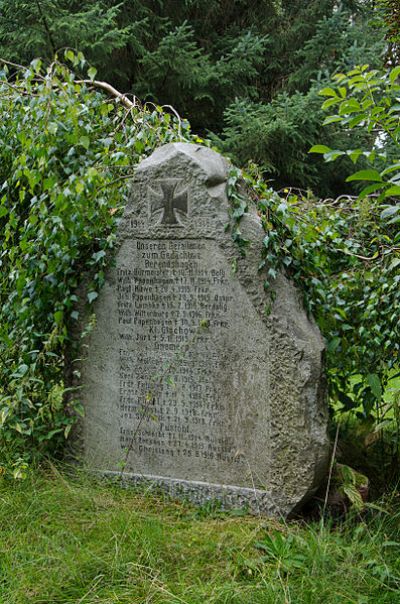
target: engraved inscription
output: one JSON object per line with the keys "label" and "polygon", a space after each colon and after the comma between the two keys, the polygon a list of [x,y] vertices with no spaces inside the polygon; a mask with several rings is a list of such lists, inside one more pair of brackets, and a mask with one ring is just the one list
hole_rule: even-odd
{"label": "engraved inscription", "polygon": [[[219,395],[218,387],[221,358],[215,340],[229,330],[229,319],[233,303],[233,294],[226,293],[227,275],[225,266],[207,267],[204,259],[207,243],[201,240],[136,240],[129,243],[133,269],[121,265],[118,270],[118,306],[120,333],[119,367],[120,443],[121,448],[129,447],[134,435],[134,451],[141,459],[153,460],[156,456],[231,462],[237,459],[233,439],[227,432],[225,407],[228,401]],[[206,320],[210,328],[203,327]]]}
{"label": "engraved inscription", "polygon": [[150,215],[161,213],[161,217],[160,224],[171,226],[182,226],[179,221],[177,215],[177,211],[183,215],[187,215],[188,211],[188,196],[187,189],[176,191],[182,181],[179,179],[164,179],[157,181],[161,189],[161,193],[156,192],[153,188],[149,187],[150,193]]}

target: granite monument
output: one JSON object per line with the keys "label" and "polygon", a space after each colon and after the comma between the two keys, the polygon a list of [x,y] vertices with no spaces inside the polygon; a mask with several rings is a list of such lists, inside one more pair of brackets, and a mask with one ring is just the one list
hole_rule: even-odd
{"label": "granite monument", "polygon": [[324,344],[317,327],[302,308],[299,293],[283,274],[278,276],[273,284],[276,299],[269,314],[264,311],[268,300],[258,268],[264,233],[255,210],[245,215],[240,223],[243,234],[251,243],[244,258],[237,261],[238,250],[226,226],[230,218],[226,188],[229,166],[219,154],[201,145],[182,143],[165,144],[139,165],[131,189],[131,195],[119,228],[117,253],[95,306],[96,325],[88,338],[82,370],[82,396],[85,408],[82,433],[85,460],[90,468],[163,488],[171,494],[201,503],[217,498],[226,507],[246,506],[251,512],[287,516],[314,492],[325,470],[328,450],[326,401],[324,394],[323,361]]}

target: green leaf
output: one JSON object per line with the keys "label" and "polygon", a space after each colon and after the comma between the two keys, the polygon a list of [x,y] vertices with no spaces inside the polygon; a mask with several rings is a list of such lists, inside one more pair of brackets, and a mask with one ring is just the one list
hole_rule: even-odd
{"label": "green leaf", "polygon": [[64,55],[65,59],[66,59],[74,63],[76,59],[74,52],[71,50],[69,49],[65,51]]}
{"label": "green leaf", "polygon": [[7,214],[8,212],[7,208],[3,205],[1,205],[0,208],[0,218],[1,218]]}
{"label": "green leaf", "polygon": [[358,125],[365,121],[365,115],[359,115],[352,118],[348,121],[348,126],[351,128],[353,128]]}
{"label": "green leaf", "polygon": [[354,173],[346,178],[346,182],[359,181],[371,181],[382,182],[382,178],[380,174],[377,170],[371,169],[367,169],[365,170],[361,170]]}
{"label": "green leaf", "polygon": [[63,312],[61,311],[56,311],[54,314],[54,319],[56,323],[56,324],[60,325],[63,319]]}
{"label": "green leaf", "polygon": [[334,161],[339,157],[345,155],[345,152],[343,151],[337,150],[333,150],[324,154],[324,158],[326,162],[330,162]]}
{"label": "green leaf", "polygon": [[392,186],[388,189],[385,192],[385,197],[395,196],[399,196],[400,194],[400,187],[399,185],[396,185]]}
{"label": "green leaf", "polygon": [[332,353],[335,352],[338,347],[340,343],[341,339],[340,337],[334,337],[329,343],[327,347],[328,352]]}
{"label": "green leaf", "polygon": [[357,150],[348,150],[347,153],[354,164],[357,162],[358,158],[362,155],[362,151],[359,149],[355,149]]}
{"label": "green leaf", "polygon": [[385,219],[390,217],[393,216],[400,211],[400,205],[398,206],[389,206],[384,209],[381,213],[380,217],[382,218],[380,219]]}
{"label": "green leaf", "polygon": [[101,259],[105,257],[106,253],[104,250],[101,250],[93,254],[92,257],[93,258],[95,262],[99,262]]}
{"label": "green leaf", "polygon": [[88,71],[88,74],[89,78],[93,81],[94,80],[97,73],[97,69],[94,67],[90,67]]}
{"label": "green leaf", "polygon": [[400,163],[394,163],[384,170],[381,172],[382,176],[384,176],[392,172],[400,169]]}
{"label": "green leaf", "polygon": [[343,121],[343,117],[339,116],[329,116],[324,120],[323,125],[328,125],[332,123],[341,122]]}
{"label": "green leaf", "polygon": [[361,107],[359,103],[354,99],[348,99],[350,100],[343,101],[340,106],[339,111],[339,115],[342,116],[347,115],[351,113],[357,112],[361,110]]}
{"label": "green leaf", "polygon": [[391,263],[388,268],[388,270],[389,272],[393,270],[395,268],[400,265],[400,258],[395,258]]}
{"label": "green leaf", "polygon": [[359,195],[359,199],[361,200],[373,193],[382,189],[382,183],[375,183],[369,185],[362,189],[362,190]]}
{"label": "green leaf", "polygon": [[393,84],[400,74],[400,66],[398,66],[391,70],[389,78],[390,78],[390,82]]}
{"label": "green leaf", "polygon": [[79,143],[86,149],[88,149],[90,145],[90,140],[88,136],[81,136],[79,140]]}
{"label": "green leaf", "polygon": [[336,97],[337,97],[337,94],[335,90],[329,87],[327,87],[320,90],[318,94],[321,96]]}
{"label": "green leaf", "polygon": [[380,399],[382,395],[382,388],[380,379],[378,375],[374,373],[372,373],[367,375],[367,381],[375,398]]}
{"label": "green leaf", "polygon": [[91,303],[98,297],[98,293],[94,291],[92,291],[87,294],[87,296],[88,302]]}
{"label": "green leaf", "polygon": [[79,194],[80,194],[84,191],[85,187],[83,182],[81,181],[77,181],[75,187],[76,192]]}
{"label": "green leaf", "polygon": [[339,402],[342,403],[346,410],[349,410],[357,406],[357,403],[349,396],[343,392],[339,392],[338,395]]}
{"label": "green leaf", "polygon": [[331,149],[325,145],[314,145],[309,149],[309,153],[316,153],[323,154],[327,153],[331,151]]}
{"label": "green leaf", "polygon": [[42,66],[42,60],[38,58],[32,60],[30,64],[36,73],[39,73]]}
{"label": "green leaf", "polygon": [[12,375],[12,377],[14,377],[18,378],[22,377],[27,373],[29,369],[28,365],[22,363]]}
{"label": "green leaf", "polygon": [[340,102],[340,98],[338,97],[334,97],[336,98],[328,98],[322,105],[322,109],[326,109]]}

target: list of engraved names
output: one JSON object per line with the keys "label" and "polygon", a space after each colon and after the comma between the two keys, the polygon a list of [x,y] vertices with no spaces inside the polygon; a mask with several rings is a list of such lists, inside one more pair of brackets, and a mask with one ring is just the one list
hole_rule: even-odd
{"label": "list of engraved names", "polygon": [[122,448],[131,447],[140,457],[149,459],[155,456],[193,458],[228,462],[234,458],[233,439],[227,434],[223,401],[218,395],[218,373],[222,357],[220,348],[229,329],[233,298],[226,284],[228,279],[226,263],[216,258],[211,267],[207,260],[210,256],[210,241],[192,239],[162,240],[138,239],[125,242],[128,247],[124,262],[117,270],[118,286],[119,366],[120,444]]}

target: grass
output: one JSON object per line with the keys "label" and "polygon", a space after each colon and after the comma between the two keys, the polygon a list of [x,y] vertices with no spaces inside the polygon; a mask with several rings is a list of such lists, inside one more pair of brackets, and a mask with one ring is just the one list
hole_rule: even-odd
{"label": "grass", "polygon": [[223,513],[211,507],[197,509],[191,506],[79,475],[70,477],[51,467],[47,472],[38,472],[22,482],[0,481],[0,604],[148,604],[270,604],[400,603],[400,502],[391,501],[392,513],[375,510],[368,519],[348,520],[343,525],[291,523]]}

